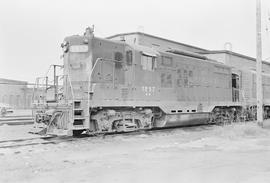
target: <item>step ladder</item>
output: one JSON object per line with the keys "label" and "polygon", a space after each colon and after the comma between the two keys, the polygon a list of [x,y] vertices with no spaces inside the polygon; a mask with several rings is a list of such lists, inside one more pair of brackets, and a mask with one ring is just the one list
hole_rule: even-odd
{"label": "step ladder", "polygon": [[87,108],[84,104],[82,100],[74,100],[73,103],[73,130],[78,130],[85,129],[89,128],[89,122],[87,114]]}

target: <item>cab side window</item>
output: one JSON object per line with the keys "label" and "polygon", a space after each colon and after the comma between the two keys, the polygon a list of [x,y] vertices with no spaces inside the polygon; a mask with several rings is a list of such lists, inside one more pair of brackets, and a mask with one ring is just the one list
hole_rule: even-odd
{"label": "cab side window", "polygon": [[126,51],[126,64],[128,65],[132,65],[133,55],[131,50],[127,50],[129,51]]}
{"label": "cab side window", "polygon": [[141,61],[142,66],[143,70],[153,71],[156,66],[156,57],[144,54],[142,54]]}
{"label": "cab side window", "polygon": [[119,61],[115,63],[115,67],[118,68],[122,68],[122,66],[123,54],[120,52],[115,52],[114,55],[114,60]]}

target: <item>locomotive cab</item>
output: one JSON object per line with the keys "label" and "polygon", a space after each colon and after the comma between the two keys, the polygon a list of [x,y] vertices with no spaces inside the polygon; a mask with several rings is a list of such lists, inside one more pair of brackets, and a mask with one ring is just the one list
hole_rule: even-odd
{"label": "locomotive cab", "polygon": [[[91,29],[87,29],[85,34],[82,37],[77,35],[65,38],[65,39],[61,46],[63,49],[64,67],[64,75],[68,76],[68,82],[64,84],[67,92],[65,94],[67,98],[69,98],[72,104],[71,114],[71,119],[68,123],[70,124],[73,134],[79,134],[83,131],[101,132],[106,131],[128,131],[136,129],[137,125],[129,119],[117,119],[121,116],[128,116],[130,111],[123,111],[119,113],[117,106],[122,106],[117,104],[117,100],[126,100],[131,97],[129,89],[130,90],[134,80],[133,70],[135,53],[140,54],[134,50],[135,49],[124,42],[114,41],[94,37],[92,33]],[[114,116],[115,119],[111,120],[110,125],[106,125],[107,121],[99,125],[97,121],[104,121],[100,115],[111,109],[117,113]],[[107,109],[102,110],[103,107]]]}

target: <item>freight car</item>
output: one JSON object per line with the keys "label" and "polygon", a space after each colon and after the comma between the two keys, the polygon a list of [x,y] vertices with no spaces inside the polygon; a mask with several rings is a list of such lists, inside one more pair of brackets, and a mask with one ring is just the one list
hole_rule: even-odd
{"label": "freight car", "polygon": [[[54,75],[54,85],[49,85],[47,76],[43,85],[39,83],[35,89],[33,111],[36,117],[35,126],[42,124],[47,133],[58,133],[62,132],[72,135],[78,135],[84,132],[91,134],[102,133],[124,132],[147,129],[184,126],[242,120],[250,120],[254,118],[256,112],[255,101],[246,101],[242,89],[253,92],[254,82],[248,82],[244,83],[245,79],[250,77],[254,79],[254,73],[235,69],[196,53],[179,50],[158,51],[152,48],[138,45],[129,44],[123,41],[116,41],[95,37],[91,28],[87,28],[83,36],[76,35],[67,37],[61,45],[63,49],[63,76]],[[48,99],[51,89],[53,89],[52,99]],[[265,76],[266,80],[270,85],[270,77]],[[270,99],[269,93],[266,96]]]}

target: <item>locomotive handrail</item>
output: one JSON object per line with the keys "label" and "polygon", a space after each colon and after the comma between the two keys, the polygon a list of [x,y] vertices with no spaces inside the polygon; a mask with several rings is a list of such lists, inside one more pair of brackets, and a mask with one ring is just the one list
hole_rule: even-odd
{"label": "locomotive handrail", "polygon": [[[88,94],[90,93],[91,78],[94,70],[97,65],[100,61],[110,61],[114,62],[123,63],[123,62],[111,59],[97,58],[96,61],[89,74],[88,81]],[[114,70],[113,72],[113,78],[114,76]],[[88,99],[89,99],[89,95],[88,95]],[[113,81],[114,83],[114,78]]]}
{"label": "locomotive handrail", "polygon": [[[47,87],[49,86],[48,83],[48,77],[46,76],[44,77],[37,77],[35,83],[34,88],[33,86],[32,100],[32,104],[36,103],[35,102],[35,100],[37,96],[36,95],[38,94],[35,94],[40,92],[42,95],[43,96],[39,96],[37,100],[37,102],[38,104],[42,102],[44,103],[44,99]],[[45,87],[45,91],[43,88],[41,91],[40,86]],[[42,83],[40,85],[40,80],[43,79]],[[46,82],[44,85],[43,83],[46,78]]]}
{"label": "locomotive handrail", "polygon": [[[89,74],[88,81],[87,97],[88,101],[88,108],[89,120],[90,118],[90,110],[89,112],[90,104],[90,88],[92,81],[91,83],[91,78],[94,70],[98,63],[102,61],[111,61],[115,63],[116,62],[123,63],[123,62],[111,59],[97,58],[96,61],[93,66]],[[114,75],[114,66],[113,69],[113,84],[114,82],[114,78],[115,80]]]}
{"label": "locomotive handrail", "polygon": [[[36,93],[40,93],[38,100],[37,98],[38,103],[42,102],[45,103],[47,102],[47,91],[52,88],[56,88],[56,84],[49,84],[50,80],[49,82],[48,72],[49,73],[52,66],[56,66],[61,68],[62,69],[63,69],[63,65],[50,65],[44,77],[37,77],[33,88],[32,97],[32,103],[33,105],[36,99],[37,95]],[[55,72],[54,83],[57,77],[57,83],[59,82],[59,77],[64,76],[66,75],[60,75],[56,76],[56,74]],[[40,85],[40,80],[42,80],[41,83]],[[57,89],[54,90],[57,92],[59,92],[55,90]],[[45,85],[44,83],[45,81]],[[58,86],[60,86],[59,84]]]}
{"label": "locomotive handrail", "polygon": [[73,102],[74,97],[74,93],[73,88],[71,82],[70,76],[68,74],[67,77],[71,90],[71,94],[72,100]]}
{"label": "locomotive handrail", "polygon": [[95,63],[94,64],[94,65],[91,70],[89,74],[88,83],[87,99],[88,100],[87,103],[87,107],[88,105],[87,110],[88,114],[89,124],[90,126],[90,108],[89,110],[90,106],[90,91],[91,79],[93,71],[95,68],[98,62],[99,62],[103,59],[101,58],[97,58]]}

